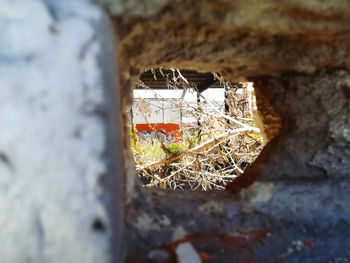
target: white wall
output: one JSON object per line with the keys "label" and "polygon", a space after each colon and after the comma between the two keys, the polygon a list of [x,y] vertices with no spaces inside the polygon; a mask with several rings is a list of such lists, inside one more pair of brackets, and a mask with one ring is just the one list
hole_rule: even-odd
{"label": "white wall", "polygon": [[[166,100],[172,100],[176,103],[179,103],[184,90],[152,90],[140,89],[138,90],[134,90],[134,101],[133,106],[134,124],[151,123],[173,123],[180,124],[181,121],[185,123],[196,122],[196,119],[191,115],[186,115],[184,110],[181,113],[181,109]],[[202,94],[206,99],[216,106],[216,109],[222,110],[225,98],[224,95],[224,89],[210,88],[205,91]],[[197,97],[196,92],[189,90],[188,89],[183,100],[183,109],[188,109],[190,107],[197,108]],[[146,112],[140,109],[138,102],[141,98],[150,102],[149,107],[151,112]],[[211,111],[211,106],[202,103],[202,107],[206,110]],[[203,98],[201,98],[201,102],[204,102]]]}
{"label": "white wall", "polygon": [[[136,99],[133,104],[133,115],[134,119],[133,120],[134,124],[157,123],[170,123],[181,124],[181,108],[174,104],[168,101],[164,101],[153,99],[145,99],[141,101]],[[149,106],[144,106],[146,104]]]}

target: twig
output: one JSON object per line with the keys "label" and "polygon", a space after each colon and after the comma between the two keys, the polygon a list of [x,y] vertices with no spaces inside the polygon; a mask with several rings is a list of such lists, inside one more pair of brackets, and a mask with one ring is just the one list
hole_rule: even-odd
{"label": "twig", "polygon": [[221,116],[241,126],[246,128],[251,127],[247,125],[241,122],[240,122],[233,118],[224,114],[215,108],[215,107],[212,103],[207,100],[206,99],[203,95],[199,93],[202,98],[206,101],[206,103],[210,105],[214,111],[215,111]]}
{"label": "twig", "polygon": [[216,143],[226,140],[229,137],[236,134],[251,133],[255,134],[259,134],[260,132],[261,131],[257,128],[251,127],[247,128],[241,128],[233,130],[231,130],[211,139],[204,143],[184,152],[176,156],[175,156],[159,161],[143,166],[138,166],[137,169],[138,171],[142,169],[152,169],[158,166],[166,164],[171,163],[181,158],[191,154],[195,154],[204,150],[210,147]]}

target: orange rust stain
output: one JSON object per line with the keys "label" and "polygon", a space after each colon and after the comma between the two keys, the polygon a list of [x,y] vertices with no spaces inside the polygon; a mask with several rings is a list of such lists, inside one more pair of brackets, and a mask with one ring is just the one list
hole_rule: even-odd
{"label": "orange rust stain", "polygon": [[305,245],[309,248],[310,248],[310,249],[315,247],[315,243],[311,241],[307,240],[302,240],[302,241],[304,244]]}
{"label": "orange rust stain", "polygon": [[325,12],[319,11],[318,12],[313,10],[300,7],[296,6],[292,6],[292,7],[279,8],[275,8],[275,11],[280,14],[284,16],[288,16],[292,18],[299,19],[307,21],[315,21],[313,22],[321,21],[323,20],[328,22],[331,21],[340,21],[348,18],[350,14],[347,10],[330,12],[330,11]]}
{"label": "orange rust stain", "polygon": [[205,261],[209,261],[211,258],[208,253],[201,251],[203,252],[199,252],[199,256],[201,260],[205,262]]}
{"label": "orange rust stain", "polygon": [[[178,245],[182,243],[189,242],[197,249],[204,246],[210,248],[210,254],[207,252],[202,250],[198,253],[201,260],[204,262],[210,261],[217,262],[218,257],[222,257],[222,253],[232,253],[232,250],[236,251],[237,255],[242,257],[242,262],[252,263],[256,261],[253,249],[256,246],[264,245],[264,240],[272,230],[264,229],[252,229],[236,228],[234,236],[228,234],[211,232],[193,233],[187,235],[182,238],[160,246],[156,248],[168,252],[169,256],[163,263],[177,263],[178,261],[175,251]],[[144,251],[133,255],[128,255],[125,263],[144,262],[151,262],[148,258],[148,251]]]}
{"label": "orange rust stain", "polygon": [[[253,247],[256,245],[260,245],[264,244],[264,240],[268,235],[271,230],[259,229],[246,229],[236,233],[237,235],[233,236],[228,234],[218,233],[195,233],[189,234],[180,239],[171,242],[159,248],[170,252],[171,258],[175,258],[175,251],[177,246],[182,243],[189,242],[195,247],[201,244],[205,244],[211,247],[213,251],[225,251],[229,251],[233,249],[237,249],[237,253],[240,253],[245,262],[254,262],[255,260],[253,252]],[[208,261],[215,260],[216,254],[209,255],[206,251],[202,251],[198,253],[203,262]],[[174,261],[169,260],[169,263]]]}

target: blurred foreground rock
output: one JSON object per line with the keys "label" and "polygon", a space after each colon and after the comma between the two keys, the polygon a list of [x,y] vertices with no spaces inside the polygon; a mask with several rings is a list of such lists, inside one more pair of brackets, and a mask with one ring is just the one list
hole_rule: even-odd
{"label": "blurred foreground rock", "polygon": [[4,263],[29,262],[37,263],[42,262],[111,262],[113,255],[112,250],[115,227],[111,205],[114,201],[102,181],[113,183],[109,178],[107,153],[107,119],[108,111],[106,95],[108,85],[114,87],[114,53],[106,15],[96,6],[86,1],[50,1],[34,0],[12,1],[2,0],[0,6],[0,184],[0,261]]}

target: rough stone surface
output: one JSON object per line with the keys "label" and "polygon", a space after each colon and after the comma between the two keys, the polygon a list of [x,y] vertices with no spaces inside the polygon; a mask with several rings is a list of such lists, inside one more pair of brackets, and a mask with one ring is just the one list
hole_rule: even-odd
{"label": "rough stone surface", "polygon": [[110,181],[108,171],[108,162],[105,156],[107,139],[106,102],[105,94],[108,80],[112,79],[102,63],[109,63],[113,73],[113,56],[106,16],[98,7],[86,1],[60,1],[24,0],[12,1],[2,0],[0,6],[0,183],[0,240],[0,261],[5,263],[30,262],[110,262],[113,256],[112,249],[114,230],[112,215],[107,209],[113,201],[107,198],[110,189],[106,189],[101,180]]}
{"label": "rough stone surface", "polygon": [[[115,28],[119,41],[120,67],[123,104],[126,109],[131,101],[130,88],[140,72],[145,68],[160,66],[218,72],[231,81],[250,80],[255,81],[259,119],[258,123],[266,138],[270,141],[282,131],[281,136],[265,149],[255,165],[247,170],[245,178],[239,178],[230,190],[235,191],[241,186],[246,186],[261,176],[276,177],[304,177],[345,176],[348,172],[349,144],[346,138],[349,130],[348,111],[348,84],[345,76],[350,69],[350,49],[349,26],[350,22],[348,12],[349,1],[338,1],[330,3],[311,1],[306,4],[302,1],[283,1],[264,3],[257,1],[223,1],[213,4],[209,1],[180,1],[162,2],[163,8],[159,10],[159,5],[153,6],[156,14],[148,13],[140,16],[136,10],[142,10],[141,5],[134,8],[135,13],[125,12],[114,12],[112,6],[106,1],[100,0],[115,16]],[[127,184],[129,196],[135,194],[132,174]],[[304,79],[301,88],[293,79]],[[331,91],[328,85],[336,85],[336,89]],[[331,145],[334,136],[340,137]],[[127,6],[124,2],[120,1],[120,7]],[[332,116],[324,115],[325,110],[329,112]],[[333,108],[338,114],[330,113]],[[285,126],[281,131],[281,122]],[[323,104],[318,105],[322,98]],[[342,73],[335,73],[342,69]],[[322,82],[316,78],[322,78]]]}
{"label": "rough stone surface", "polygon": [[[349,1],[333,1],[329,3],[313,1],[306,5],[304,1],[271,1],[267,3],[258,1],[225,1],[213,2],[204,0],[198,1],[170,1],[155,15],[149,15],[145,18],[127,13],[117,16],[118,34],[120,40],[121,68],[124,78],[138,73],[144,68],[161,65],[165,67],[191,68],[201,71],[216,71],[233,80],[241,79],[245,77],[260,75],[275,75],[281,72],[299,72],[312,73],[321,67],[332,66],[349,66],[349,15],[348,11]],[[143,7],[140,3],[137,7],[141,11]],[[157,4],[153,11],[159,10]],[[136,1],[125,1],[129,4]]]}
{"label": "rough stone surface", "polygon": [[[298,180],[283,182],[267,181],[255,182],[251,187],[234,195],[221,192],[188,192],[184,194],[174,191],[161,192],[154,190],[148,194],[148,203],[140,200],[135,205],[151,218],[153,225],[143,231],[135,230],[131,219],[139,216],[137,211],[132,211],[128,216],[127,225],[130,235],[128,239],[130,256],[126,262],[147,262],[147,256],[144,252],[156,247],[167,250],[169,254],[176,254],[175,250],[178,244],[190,242],[198,253],[205,252],[210,256],[209,262],[285,262],[339,262],[335,259],[350,260],[350,246],[347,241],[350,233],[350,213],[347,207],[350,200],[350,184],[349,180],[336,181],[320,180],[316,182]],[[171,240],[173,229],[182,227],[187,232],[184,236],[176,240]],[[165,226],[162,222],[165,216],[170,218],[170,224]],[[202,206],[214,203],[216,207],[204,210]],[[224,209],[215,209],[220,206]]]}
{"label": "rough stone surface", "polygon": [[284,75],[277,79],[270,79],[267,84],[269,92],[275,105],[275,109],[283,118],[283,129],[278,139],[279,143],[269,165],[269,161],[263,165],[262,172],[266,177],[302,177],[306,178],[319,177],[331,178],[346,177],[350,176],[350,142],[349,138],[350,124],[350,105],[349,101],[350,83],[350,73],[344,70],[333,70],[327,69],[308,75]]}
{"label": "rough stone surface", "polygon": [[[118,40],[117,46],[121,89],[104,93],[115,84],[114,54],[108,45],[108,24],[102,11],[88,1],[20,0],[3,0],[0,7],[0,218],[1,262],[98,262],[123,261],[120,238],[122,230],[126,229],[125,242],[128,252],[126,262],[176,261],[176,246],[190,242],[202,261],[210,262],[345,262],[350,260],[349,168],[350,150],[349,103],[350,69],[349,0],[319,1],[197,0],[175,1],[97,0],[114,16],[112,20]],[[227,188],[232,192],[187,192],[144,189],[137,183],[128,147],[127,107],[131,104],[133,82],[144,68],[159,66],[218,72],[230,81],[251,80],[255,82],[260,124],[270,141],[254,164]],[[123,131],[118,127],[119,117],[124,122]],[[126,178],[126,184],[117,184]]]}
{"label": "rough stone surface", "polygon": [[[133,82],[145,68],[161,66],[195,70],[204,72],[213,71],[218,72],[231,81],[249,80],[254,82],[260,122],[260,127],[270,141],[254,164],[246,169],[245,174],[237,178],[227,189],[233,194],[222,193],[173,192],[143,189],[134,181],[135,172],[129,162],[127,185],[129,202],[127,206],[126,223],[128,231],[127,240],[129,252],[127,262],[147,262],[147,251],[157,248],[167,250],[175,261],[174,247],[180,243],[191,242],[197,251],[210,262],[338,262],[349,260],[349,215],[346,207],[349,200],[348,181],[350,169],[349,116],[350,28],[349,1],[250,1],[211,1],[207,0],[146,2],[137,6],[137,1],[118,1],[118,8],[107,0],[98,0],[112,14],[118,40],[119,58],[123,104],[124,111],[130,105]],[[124,126],[125,135],[129,129]]]}

